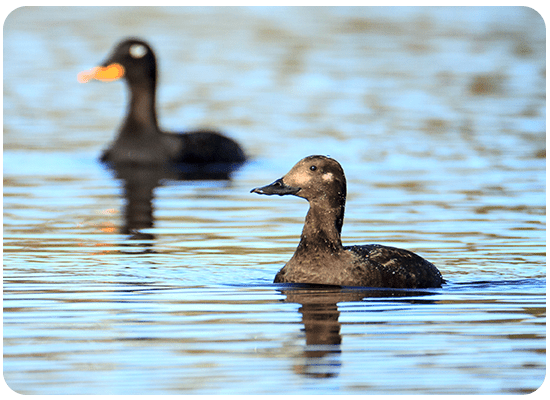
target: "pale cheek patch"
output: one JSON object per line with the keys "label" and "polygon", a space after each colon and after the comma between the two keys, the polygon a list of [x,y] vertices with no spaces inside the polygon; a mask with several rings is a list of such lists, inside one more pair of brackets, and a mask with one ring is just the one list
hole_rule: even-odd
{"label": "pale cheek patch", "polygon": [[291,185],[292,186],[300,186],[305,184],[309,181],[310,177],[307,173],[299,173],[295,174],[292,174],[292,178],[290,183],[290,179],[283,179],[284,182]]}

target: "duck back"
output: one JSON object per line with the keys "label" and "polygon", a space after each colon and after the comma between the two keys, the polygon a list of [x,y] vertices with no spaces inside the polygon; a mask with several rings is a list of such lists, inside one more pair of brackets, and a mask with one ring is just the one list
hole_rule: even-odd
{"label": "duck back", "polygon": [[182,142],[182,150],[174,157],[174,162],[183,163],[194,163],[198,164],[207,163],[240,163],[245,161],[246,157],[241,147],[233,140],[215,131],[201,130],[178,135]]}
{"label": "duck back", "polygon": [[375,244],[348,246],[343,248],[356,256],[356,260],[354,264],[357,269],[360,276],[361,286],[366,286],[400,288],[421,288],[440,287],[444,281],[439,271],[433,264],[414,253],[408,250]]}

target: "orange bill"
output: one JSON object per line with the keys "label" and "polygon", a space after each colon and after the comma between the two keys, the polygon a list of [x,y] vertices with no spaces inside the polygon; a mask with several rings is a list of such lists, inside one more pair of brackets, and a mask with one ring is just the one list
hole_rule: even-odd
{"label": "orange bill", "polygon": [[116,80],[124,76],[124,69],[121,65],[117,63],[113,63],[105,67],[95,67],[87,71],[82,71],[77,75],[77,79],[80,83],[84,83],[88,82],[93,79],[108,82]]}

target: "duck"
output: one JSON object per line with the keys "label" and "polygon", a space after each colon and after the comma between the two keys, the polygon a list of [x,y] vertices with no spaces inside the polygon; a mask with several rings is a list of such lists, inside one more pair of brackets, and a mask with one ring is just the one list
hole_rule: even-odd
{"label": "duck", "polygon": [[244,163],[247,158],[244,151],[236,141],[214,130],[203,129],[179,133],[164,132],[159,128],[156,110],[157,64],[155,55],[150,45],[139,38],[129,38],[120,42],[102,65],[79,73],[77,77],[79,82],[84,83],[94,80],[109,82],[124,78],[130,94],[128,111],[113,143],[102,154],[100,158],[102,162],[121,165],[132,164],[142,165],[181,164]]}
{"label": "duck", "polygon": [[341,232],[343,224],[347,189],[346,179],[343,168],[335,159],[320,155],[313,155],[302,159],[283,177],[266,186],[254,188],[250,192],[265,195],[292,195],[305,199],[310,202],[299,244],[291,258],[275,276],[274,283],[294,283],[320,285],[373,287],[380,288],[412,289],[439,288],[445,282],[439,270],[430,262],[408,250],[377,244],[343,246],[341,239]]}

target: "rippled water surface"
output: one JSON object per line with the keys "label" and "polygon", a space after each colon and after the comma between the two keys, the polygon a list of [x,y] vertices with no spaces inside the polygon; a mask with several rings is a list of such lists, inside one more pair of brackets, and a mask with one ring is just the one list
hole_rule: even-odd
{"label": "rippled water surface", "polygon": [[[4,23],[3,248],[4,307],[3,318],[4,380],[13,391],[26,394],[477,394],[532,393],[542,385],[546,372],[545,135],[545,28],[540,15],[528,8],[24,8],[15,10]],[[408,290],[283,286],[271,284],[274,276],[294,252],[308,204],[298,197],[273,198],[249,193],[250,189],[281,177],[302,157],[313,154],[331,155],[342,164],[349,184],[343,244],[381,243],[413,250],[436,264],[448,282],[439,290]],[[160,72],[158,107],[161,126],[170,131],[204,126],[219,128],[243,144],[252,159],[227,180],[177,179],[148,170],[111,171],[96,161],[99,153],[113,138],[126,108],[126,91],[123,82],[78,84],[75,74],[102,61],[116,42],[127,36],[142,36],[156,49]]]}

